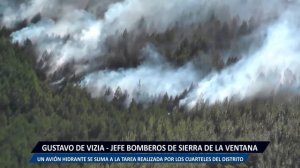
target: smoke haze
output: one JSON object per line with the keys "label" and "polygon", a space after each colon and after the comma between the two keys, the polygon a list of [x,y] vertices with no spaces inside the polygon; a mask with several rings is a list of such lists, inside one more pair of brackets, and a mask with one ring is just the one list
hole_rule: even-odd
{"label": "smoke haze", "polygon": [[[151,43],[140,48],[142,61],[138,66],[134,67],[114,69],[105,68],[85,75],[80,85],[85,88],[94,96],[103,96],[108,88],[115,90],[119,87],[129,95],[125,105],[133,98],[140,102],[148,102],[166,93],[172,96],[177,96],[194,85],[193,89],[180,101],[181,106],[186,106],[190,109],[196,106],[197,102],[206,101],[211,104],[228,99],[238,101],[259,96],[268,96],[282,92],[293,94],[299,94],[300,77],[298,73],[300,69],[299,48],[300,37],[298,36],[300,23],[296,19],[299,15],[300,8],[298,1],[276,0],[267,1],[255,0],[230,0],[226,1],[218,0],[136,0],[112,1],[106,0],[102,1],[92,0],[83,1],[79,0],[50,1],[42,0],[1,0],[0,7],[1,25],[14,30],[21,21],[27,22],[28,26],[18,29],[11,34],[12,42],[24,45],[28,38],[36,48],[37,60],[41,60],[47,54],[48,74],[53,74],[68,63],[78,64],[73,72],[78,75],[94,66],[93,59],[103,60],[108,56],[105,43],[110,36],[121,36],[124,31],[133,32],[139,32],[138,26],[140,21],[144,21],[145,31],[142,33],[163,33],[176,25],[187,26],[197,23],[203,23],[213,15],[222,21],[227,21],[238,15],[241,20],[249,20],[253,18],[260,21],[260,27],[247,36],[259,36],[261,46],[252,48],[251,51],[244,51],[242,58],[234,64],[218,72],[204,73],[191,60],[180,66],[173,66]],[[38,15],[41,17],[35,22],[31,21]],[[105,60],[96,64],[105,65]],[[254,41],[251,45],[259,42]]]}
{"label": "smoke haze", "polygon": [[281,92],[287,92],[291,94],[299,94],[300,84],[299,82],[300,78],[299,72],[300,68],[300,62],[299,58],[300,50],[300,39],[295,36],[299,30],[299,24],[295,19],[297,15],[289,12],[285,14],[276,22],[267,28],[267,36],[262,47],[245,57],[234,65],[224,70],[219,73],[215,73],[203,79],[198,83],[198,87],[180,103],[187,105],[191,108],[195,106],[200,101],[204,100],[210,103],[221,102],[228,98],[233,98],[237,100],[241,100],[257,96],[266,96]]}

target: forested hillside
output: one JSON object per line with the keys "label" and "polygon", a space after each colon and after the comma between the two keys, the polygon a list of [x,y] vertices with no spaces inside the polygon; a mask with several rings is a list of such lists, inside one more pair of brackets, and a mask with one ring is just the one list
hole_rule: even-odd
{"label": "forested hillside", "polygon": [[[36,63],[34,50],[29,40],[22,48],[16,44],[11,44],[9,36],[11,32],[3,28],[0,33],[0,151],[0,167],[4,168],[23,167],[88,167],[92,168],[97,167],[227,167],[286,167],[297,168],[300,164],[300,112],[300,97],[285,95],[278,95],[267,98],[259,98],[238,103],[229,100],[224,102],[211,105],[204,103],[200,104],[192,111],[187,112],[182,109],[173,107],[176,99],[166,94],[161,101],[154,102],[146,108],[132,100],[128,108],[121,106],[120,94],[117,90],[111,103],[104,98],[92,98],[86,91],[70,80],[59,88],[54,87],[43,78],[43,74]],[[30,152],[36,143],[42,140],[199,140],[263,140],[272,141],[264,154],[251,155],[250,161],[245,164],[236,166],[230,165],[154,165],[150,164],[142,165],[120,165],[116,164],[108,165],[32,165],[28,163],[31,156]],[[190,51],[181,50],[176,53],[187,52],[192,55]],[[184,57],[176,59],[170,58],[175,61],[186,58]],[[219,47],[223,48],[224,43],[220,42]]]}

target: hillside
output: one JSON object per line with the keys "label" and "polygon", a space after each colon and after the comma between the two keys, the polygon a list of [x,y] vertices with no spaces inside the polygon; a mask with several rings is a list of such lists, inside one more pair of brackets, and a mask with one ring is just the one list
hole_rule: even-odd
{"label": "hillside", "polygon": [[[299,159],[300,155],[300,112],[300,98],[286,95],[283,100],[282,95],[245,101],[238,103],[227,101],[212,105],[202,104],[192,112],[186,112],[182,109],[168,108],[175,101],[166,94],[161,101],[152,103],[147,109],[132,100],[128,108],[120,107],[120,99],[114,98],[111,103],[102,98],[92,98],[86,91],[70,81],[63,87],[59,89],[54,88],[45,81],[39,73],[35,60],[34,52],[29,41],[23,48],[10,43],[9,30],[1,29],[0,34],[0,148],[0,164],[2,168],[23,167],[131,167],[182,167],[183,165],[67,165],[30,165],[28,162],[31,156],[30,152],[37,141],[44,140],[270,140],[271,144],[264,154],[252,155],[250,161],[245,164],[236,167],[296,167],[300,165]],[[203,165],[203,167],[235,167],[226,165]],[[185,165],[185,167],[200,167],[200,165]],[[116,91],[115,96],[120,93]]]}

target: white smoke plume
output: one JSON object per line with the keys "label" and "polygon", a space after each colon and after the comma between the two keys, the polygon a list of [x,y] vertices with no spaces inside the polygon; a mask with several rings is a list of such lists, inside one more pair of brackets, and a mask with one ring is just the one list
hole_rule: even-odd
{"label": "white smoke plume", "polygon": [[300,94],[300,76],[298,72],[300,71],[300,37],[297,35],[300,31],[299,27],[300,23],[297,19],[299,16],[299,6],[295,6],[283,12],[282,17],[267,28],[267,36],[264,43],[260,49],[245,57],[236,64],[222,71],[222,72],[209,75],[198,83],[198,87],[183,100],[182,99],[181,104],[186,105],[190,108],[194,108],[198,102],[205,101],[212,103],[221,102],[228,98],[237,100],[237,101],[250,98],[257,96],[267,96],[282,92],[286,92],[292,94]]}
{"label": "white smoke plume", "polygon": [[[239,100],[250,98],[260,95],[268,95],[286,90],[294,92],[299,86],[299,76],[295,73],[299,70],[300,64],[297,57],[299,39],[295,34],[300,31],[296,27],[294,18],[298,16],[296,11],[300,9],[297,1],[279,0],[266,1],[256,0],[185,0],[125,0],[121,1],[73,0],[54,0],[50,1],[42,0],[1,0],[0,9],[1,25],[10,28],[15,28],[19,22],[26,20],[30,25],[11,34],[12,42],[23,44],[27,38],[31,40],[36,47],[39,60],[45,51],[51,55],[48,63],[51,68],[49,73],[53,73],[66,64],[73,61],[91,60],[96,57],[106,57],[104,43],[107,37],[113,35],[119,35],[125,30],[130,32],[137,31],[138,22],[143,18],[145,22],[147,33],[157,32],[162,33],[176,24],[187,26],[193,23],[203,22],[214,14],[220,19],[226,21],[237,15],[244,20],[248,20],[252,17],[261,19],[280,18],[275,24],[267,27],[267,37],[262,47],[246,56],[234,65],[218,73],[211,74],[203,78],[202,73],[190,63],[177,69],[165,60],[153,49],[146,47],[145,51],[150,58],[136,68],[113,70],[103,70],[87,75],[80,85],[86,88],[95,96],[102,96],[106,87],[114,89],[119,87],[128,92],[130,98],[145,99],[136,94],[141,87],[148,97],[153,97],[167,93],[173,96],[180,94],[193,83],[197,83],[197,88],[181,101],[181,105],[186,105],[192,109],[198,102],[203,100],[212,103],[223,101],[227,98],[232,98]],[[41,20],[36,23],[29,23],[39,13]],[[88,65],[84,67],[78,66],[75,73],[81,73]]]}
{"label": "white smoke plume", "polygon": [[114,92],[119,87],[128,94],[126,105],[128,105],[133,98],[141,103],[148,103],[152,100],[166,93],[170,96],[174,97],[179,95],[185,91],[189,87],[194,83],[200,80],[202,75],[196,69],[191,63],[179,68],[172,67],[160,54],[156,52],[154,46],[147,46],[144,50],[144,57],[147,57],[144,63],[136,68],[124,69],[120,69],[115,71],[111,71],[106,70],[91,74],[85,77],[84,81],[81,84],[89,89],[93,96],[104,96],[106,89],[111,88]]}

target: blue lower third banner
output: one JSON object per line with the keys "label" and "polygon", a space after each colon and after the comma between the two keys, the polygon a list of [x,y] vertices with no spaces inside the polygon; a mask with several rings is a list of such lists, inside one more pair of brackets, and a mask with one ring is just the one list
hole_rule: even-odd
{"label": "blue lower third banner", "polygon": [[73,153],[65,154],[38,153],[33,155],[30,161],[32,163],[208,163],[237,164],[247,162],[249,155],[241,153],[239,154],[214,154],[192,153],[157,153],[153,154],[141,153],[142,154],[136,153],[111,153],[93,154],[89,153],[85,154],[81,153],[82,154],[75,154]]}

